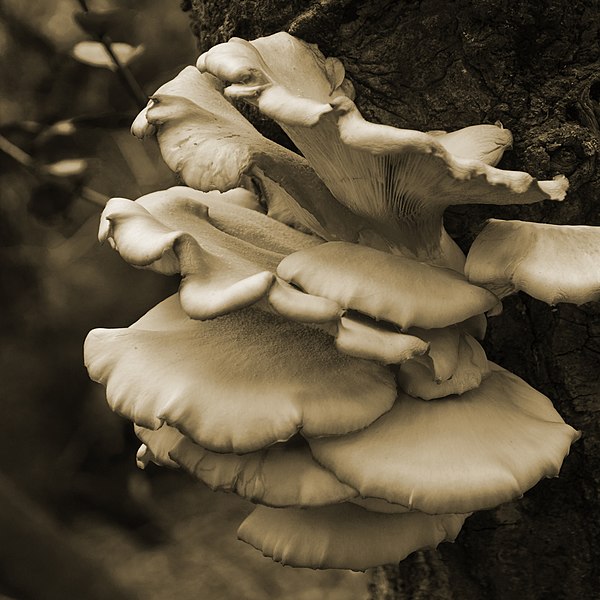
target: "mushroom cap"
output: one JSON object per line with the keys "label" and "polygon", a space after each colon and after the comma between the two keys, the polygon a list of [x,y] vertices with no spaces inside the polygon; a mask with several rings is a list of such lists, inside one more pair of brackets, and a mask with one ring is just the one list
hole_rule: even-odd
{"label": "mushroom cap", "polygon": [[298,286],[306,292],[333,300],[343,307],[359,311],[376,319],[391,321],[404,330],[414,326],[428,329],[446,327],[488,310],[498,302],[497,298],[487,290],[468,283],[465,277],[455,271],[437,267],[401,256],[388,254],[368,247],[342,242],[328,242],[317,247],[304,249],[288,256],[281,261],[277,269],[277,276]]}
{"label": "mushroom cap", "polygon": [[266,295],[274,280],[274,272],[279,261],[289,252],[321,243],[320,239],[292,229],[256,211],[242,207],[228,200],[240,191],[203,193],[182,186],[146,195],[134,202],[123,198],[113,198],[107,204],[102,214],[99,236],[102,240],[107,239],[123,258],[135,266],[153,269],[166,274],[180,273],[183,277],[180,289],[182,305],[192,318],[209,319],[252,304]]}
{"label": "mushroom cap", "polygon": [[401,393],[392,410],[362,431],[336,438],[310,439],[309,443],[314,457],[342,481],[357,489],[361,496],[379,498],[429,513],[465,513],[492,507],[520,496],[544,477],[556,476],[572,442],[579,437],[578,431],[565,424],[548,399],[516,376],[490,362],[492,372],[478,387],[463,394],[428,402]]}
{"label": "mushroom cap", "polygon": [[571,226],[491,219],[475,240],[468,255],[465,271],[470,280],[491,290],[500,297],[522,290],[534,297],[552,305],[562,302],[579,304],[600,299],[600,228],[588,226]]}
{"label": "mushroom cap", "polygon": [[280,509],[258,506],[241,525],[238,531],[238,537],[261,551],[265,555],[282,564],[317,569],[335,568],[362,571],[375,566],[399,562],[409,554],[420,549],[437,547],[442,541],[453,541],[459,533],[467,515],[428,515],[417,512],[398,514],[375,513],[353,504],[344,503],[319,508],[307,509]]}
{"label": "mushroom cap", "polygon": [[291,320],[309,323],[325,323],[339,320],[343,312],[338,303],[330,299],[305,293],[277,277],[275,283],[270,289],[268,298],[270,306],[279,314]]}
{"label": "mushroom cap", "polygon": [[209,72],[224,81],[231,82],[224,92],[230,97],[244,98],[257,105],[264,114],[275,120],[295,125],[312,127],[323,114],[331,112],[330,99],[344,93],[344,66],[336,59],[325,59],[316,46],[310,45],[283,32],[249,42],[235,37],[225,43],[215,46],[200,56],[197,62],[198,69],[203,72]]}
{"label": "mushroom cap", "polygon": [[451,378],[457,370],[459,362],[459,356],[460,340],[462,333],[461,328],[455,325],[434,329],[424,329],[416,327],[411,328],[408,332],[412,335],[419,337],[429,345],[427,355],[419,359],[419,363],[424,367],[429,369],[430,374],[424,373],[427,380],[433,379],[437,382],[445,381]]}
{"label": "mushroom cap", "polygon": [[357,491],[341,482],[330,472],[314,461],[307,445],[302,438],[282,444],[276,444],[266,449],[241,455],[211,452],[201,447],[174,428],[164,424],[157,431],[136,426],[136,434],[149,450],[149,460],[168,466],[179,466],[216,491],[233,492],[250,501],[274,507],[302,507],[335,504],[357,496]]}
{"label": "mushroom cap", "polygon": [[418,337],[387,329],[368,319],[361,319],[344,315],[339,321],[336,336],[336,347],[342,352],[351,356],[379,361],[385,364],[399,364],[424,354],[428,349],[429,344]]}
{"label": "mushroom cap", "polygon": [[96,329],[89,334],[85,344],[85,361],[91,378],[107,386],[107,397],[112,409],[145,428],[157,429],[164,423],[174,426],[202,447],[218,452],[251,452],[290,438],[301,429],[307,436],[336,435],[363,428],[392,407],[396,395],[393,373],[379,364],[342,355],[336,350],[332,339],[323,332],[286,321],[274,315],[250,309],[241,310],[210,321],[193,321],[182,310],[176,295],[156,307],[128,329]]}

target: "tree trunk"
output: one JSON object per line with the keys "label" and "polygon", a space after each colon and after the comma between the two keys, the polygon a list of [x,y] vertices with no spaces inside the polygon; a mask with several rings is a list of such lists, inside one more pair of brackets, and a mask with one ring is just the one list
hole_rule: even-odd
{"label": "tree trunk", "polygon": [[[520,207],[469,207],[448,211],[445,225],[465,248],[488,216],[557,223],[599,225],[600,176],[596,161],[600,148],[600,3],[596,0],[340,0],[294,0],[284,3],[271,0],[194,0],[183,5],[191,11],[192,26],[202,51],[233,36],[249,39],[284,30],[318,45],[325,55],[340,57],[356,88],[358,105],[367,120],[421,130],[454,129],[473,124],[499,121],[514,133],[514,149],[504,157],[501,168],[523,170],[543,180],[563,172],[572,183],[566,202]],[[543,481],[520,500],[469,517],[455,545],[444,544],[437,551],[417,552],[399,565],[374,570],[370,591],[373,600],[428,599],[575,599],[596,597],[600,588],[600,499],[600,420],[595,418],[600,410],[600,311],[599,304],[547,306],[521,294],[507,299],[503,315],[491,319],[485,348],[491,359],[508,368],[550,397],[567,422],[584,433],[566,460],[559,479]],[[274,137],[265,122],[257,124]]]}

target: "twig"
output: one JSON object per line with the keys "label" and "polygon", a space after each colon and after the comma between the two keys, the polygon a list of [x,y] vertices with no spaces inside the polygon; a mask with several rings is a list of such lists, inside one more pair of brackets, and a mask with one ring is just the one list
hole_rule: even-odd
{"label": "twig", "polygon": [[[9,156],[18,163],[40,179],[49,180],[62,180],[65,179],[51,174],[44,171],[43,166],[30,155],[5,137],[0,134],[0,151]],[[109,197],[86,186],[84,186],[78,190],[79,197],[84,200],[97,206],[104,207]]]}
{"label": "twig", "polygon": [[36,161],[27,153],[0,134],[0,151],[4,153],[29,170],[36,171]]}
{"label": "twig", "polygon": [[83,186],[79,191],[80,197],[84,200],[88,202],[104,208],[109,199],[109,197],[86,186]]}
{"label": "twig", "polygon": [[[139,109],[143,109],[146,105],[148,101],[148,97],[145,93],[136,79],[128,67],[122,63],[112,48],[112,41],[109,36],[93,34],[94,39],[101,43],[105,48],[116,68],[116,72],[125,88],[135,102]],[[86,0],[78,0],[83,11],[87,13],[90,12]]]}

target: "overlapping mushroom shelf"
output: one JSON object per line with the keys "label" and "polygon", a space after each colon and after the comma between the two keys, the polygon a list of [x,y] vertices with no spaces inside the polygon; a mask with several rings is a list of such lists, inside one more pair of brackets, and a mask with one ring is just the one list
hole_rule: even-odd
{"label": "overlapping mushroom shelf", "polygon": [[[266,507],[244,524],[239,535],[268,554],[289,564],[314,567],[369,568],[383,558],[398,561],[413,550],[455,537],[468,513],[518,497],[542,477],[555,475],[577,432],[564,424],[548,400],[516,377],[489,363],[476,339],[486,332],[483,312],[497,304],[497,296],[469,282],[458,272],[346,242],[327,242],[288,227],[236,202],[244,190],[206,193],[176,187],[135,201],[112,199],[103,213],[100,235],[135,266],[182,275],[181,290],[127,329],[91,331],[86,344],[86,363],[92,378],[106,385],[110,407],[134,422],[143,445],[137,460],[183,468],[215,490],[230,491]],[[305,549],[309,532],[319,530],[319,552]],[[362,515],[360,527],[350,526],[357,513]],[[384,525],[390,539],[382,545],[381,530]],[[300,526],[303,532],[298,538],[289,533]],[[399,532],[405,543],[391,543]],[[357,555],[348,549],[357,546],[364,550]]]}
{"label": "overlapping mushroom shelf", "polygon": [[[564,176],[539,182],[527,174],[495,168],[513,137],[499,125],[480,125],[453,132],[415,132],[365,122],[353,102],[354,93],[339,60],[323,57],[317,48],[283,33],[249,42],[235,38],[210,50],[156,93],[131,127],[136,136],[156,135],[165,161],[187,184],[132,200],[114,197],[102,213],[99,236],[132,265],[182,277],[179,290],[127,329],[94,329],[86,339],[85,358],[91,378],[105,385],[110,407],[132,421],[142,443],[137,461],[183,469],[216,491],[233,492],[258,506],[240,527],[240,537],[274,559],[298,567],[363,569],[400,560],[415,550],[455,539],[469,514],[519,497],[542,478],[556,476],[578,432],[565,424],[548,399],[514,375],[489,362],[479,341],[485,335],[487,311],[497,312],[501,297],[520,289],[549,302],[596,300],[600,286],[595,229],[491,221],[476,240],[467,259],[443,229],[443,212],[447,205],[472,202],[505,204],[563,200],[568,185]],[[230,102],[230,98],[248,101],[279,124],[304,154],[304,158],[261,136]],[[559,274],[547,273],[544,253],[551,253]],[[587,277],[561,277],[589,266]]]}

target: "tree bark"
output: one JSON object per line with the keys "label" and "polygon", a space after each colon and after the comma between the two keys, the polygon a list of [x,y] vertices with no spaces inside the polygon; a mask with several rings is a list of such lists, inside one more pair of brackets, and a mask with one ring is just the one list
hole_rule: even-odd
{"label": "tree bark", "polygon": [[[192,27],[202,51],[235,35],[249,39],[284,30],[318,45],[325,55],[340,57],[357,91],[357,103],[365,118],[380,123],[423,130],[454,129],[473,124],[499,121],[514,133],[514,149],[504,157],[501,168],[523,170],[543,180],[563,172],[572,183],[566,202],[520,207],[464,207],[447,211],[446,226],[465,249],[488,216],[566,224],[600,225],[600,176],[597,159],[600,152],[600,1],[591,0],[333,0],[277,2],[273,0],[189,0],[183,4],[191,13]],[[491,319],[485,347],[491,359],[508,368],[550,397],[567,422],[584,433],[566,460],[559,479],[543,481],[520,500],[469,517],[455,545],[443,544],[437,551],[417,552],[399,565],[375,569],[370,588],[372,600],[429,599],[575,599],[596,597],[600,586],[600,419],[600,311],[599,304],[547,306],[521,294],[507,299],[503,315]],[[263,121],[257,124],[272,137],[282,135]]]}

